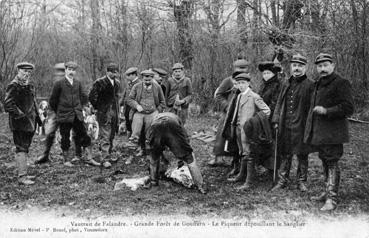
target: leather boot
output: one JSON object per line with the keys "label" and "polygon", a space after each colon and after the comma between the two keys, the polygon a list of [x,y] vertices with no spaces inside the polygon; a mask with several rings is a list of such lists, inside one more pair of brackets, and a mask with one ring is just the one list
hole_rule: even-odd
{"label": "leather boot", "polygon": [[253,158],[249,158],[246,165],[247,167],[247,174],[245,183],[241,186],[236,188],[238,189],[236,190],[247,190],[251,188],[253,186],[255,174],[255,162]]}
{"label": "leather boot", "polygon": [[15,154],[15,159],[18,169],[18,182],[25,185],[31,185],[35,183],[35,182],[29,179],[29,177],[27,177],[27,156],[25,152],[20,152]]}
{"label": "leather boot", "polygon": [[278,171],[278,178],[279,178],[278,182],[271,190],[271,192],[274,192],[279,190],[285,188],[285,187],[289,180],[289,174],[291,166],[292,160],[292,155],[285,155],[287,156],[283,156],[281,162],[280,167]]}
{"label": "leather boot", "polygon": [[159,184],[159,173],[160,163],[160,159],[152,158],[154,157],[150,156],[149,166],[150,174],[150,182],[151,186],[158,186]]}
{"label": "leather boot", "polygon": [[69,150],[63,150],[62,154],[63,156],[63,164],[68,167],[72,167],[74,166],[70,161],[70,155]]}
{"label": "leather boot", "polygon": [[337,203],[339,186],[340,178],[340,171],[338,166],[338,162],[330,162],[328,165],[328,182],[327,193],[327,197],[326,201],[324,205],[320,210],[323,211],[331,211],[335,209],[336,209]]}
{"label": "leather boot", "polygon": [[237,182],[244,181],[246,176],[247,164],[247,159],[246,157],[242,157],[241,162],[239,173],[233,178],[228,178],[227,181],[232,182]]}
{"label": "leather boot", "polygon": [[310,199],[313,201],[317,201],[321,202],[326,200],[327,196],[328,179],[328,166],[326,162],[324,161],[322,161],[323,169],[323,173],[326,186],[324,192],[323,192],[320,194],[316,196],[312,196]]}
{"label": "leather boot", "polygon": [[100,166],[102,165],[93,159],[92,150],[92,146],[88,146],[87,148],[86,146],[86,152],[87,158],[85,159],[84,160],[85,163],[88,164],[95,166]]}
{"label": "leather boot", "polygon": [[191,175],[193,179],[194,183],[197,187],[199,191],[203,194],[206,194],[206,189],[205,191],[203,179],[201,172],[196,163],[196,162],[195,158],[192,163],[188,164],[188,167]]}
{"label": "leather boot", "polygon": [[223,156],[214,156],[208,163],[209,166],[215,167],[219,166],[223,166],[224,164],[222,157]]}
{"label": "leather boot", "polygon": [[54,139],[54,136],[50,136],[50,135],[51,134],[47,135],[45,143],[45,148],[43,154],[36,159],[35,164],[40,164],[50,162],[49,155]]}
{"label": "leather boot", "polygon": [[238,174],[240,169],[240,162],[241,158],[238,156],[234,156],[232,162],[232,170],[227,174],[227,178],[234,176]]}
{"label": "leather boot", "polygon": [[297,173],[298,183],[298,187],[301,192],[307,192],[308,190],[307,186],[306,185],[308,170],[308,155],[297,155],[298,163]]}

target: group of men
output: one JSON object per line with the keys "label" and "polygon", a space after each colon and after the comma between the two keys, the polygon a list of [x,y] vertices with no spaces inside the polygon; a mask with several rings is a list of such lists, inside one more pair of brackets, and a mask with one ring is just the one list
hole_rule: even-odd
{"label": "group of men", "polygon": [[[290,77],[283,85],[278,78],[278,74],[282,69],[278,63],[270,62],[259,63],[258,68],[262,74],[263,82],[258,94],[254,93],[249,86],[251,79],[249,62],[242,59],[235,61],[233,75],[223,80],[215,93],[215,98],[223,114],[217,134],[214,149],[215,157],[208,163],[213,166],[221,164],[221,156],[233,156],[233,167],[228,176],[228,182],[245,182],[238,189],[244,190],[252,187],[256,171],[259,167],[268,168],[271,172],[275,166],[278,171],[278,181],[271,191],[276,192],[286,187],[288,183],[293,155],[296,155],[298,163],[297,170],[298,187],[303,193],[308,190],[306,183],[308,174],[308,154],[317,151],[322,162],[326,186],[322,194],[312,197],[312,200],[325,202],[321,210],[326,211],[334,210],[337,205],[340,176],[339,161],[343,154],[343,143],[349,142],[348,123],[347,118],[354,112],[354,106],[350,82],[338,75],[335,71],[335,64],[332,55],[325,53],[320,53],[315,59],[316,70],[319,76],[314,80],[309,79],[306,74],[307,68],[307,58],[299,54],[293,55],[290,61]],[[276,148],[278,152],[275,162],[272,155]],[[278,137],[273,137],[273,133]]]}
{"label": "group of men", "polygon": [[[183,126],[186,120],[188,106],[191,100],[192,92],[191,80],[184,75],[184,67],[180,62],[173,65],[173,76],[168,79],[166,83],[161,78],[167,75],[163,69],[144,70],[140,73],[142,79],[138,77],[138,68],[129,68],[125,73],[128,79],[127,88],[121,85],[118,65],[113,63],[107,64],[105,76],[95,80],[88,94],[82,82],[76,77],[77,63],[72,61],[55,65],[54,82],[49,99],[49,109],[44,153],[34,163],[41,164],[50,161],[49,154],[58,128],[61,136],[61,146],[64,166],[72,167],[76,161],[82,160],[91,165],[109,168],[112,162],[116,162],[119,159],[112,155],[115,135],[118,131],[119,117],[119,110],[123,105],[130,143],[138,147],[139,141],[143,141],[143,147],[147,149],[150,154],[150,173],[151,179],[150,186],[158,186],[159,172],[159,161],[164,149],[168,148],[181,160],[186,161],[195,183],[200,192],[204,193],[202,175],[197,165],[189,142],[189,138]],[[10,127],[12,131],[16,150],[15,160],[18,168],[18,181],[22,184],[29,185],[34,184],[34,176],[27,175],[27,156],[36,127],[41,124],[37,109],[35,89],[30,79],[35,66],[30,63],[24,62],[17,65],[17,77],[7,86],[5,101],[5,110],[9,113]],[[99,126],[99,131],[97,143],[92,143],[92,139],[87,133],[84,121],[84,113],[88,112],[88,103],[91,104]],[[94,144],[98,146],[100,161],[96,161],[92,153],[92,148]],[[70,155],[71,135],[75,145],[75,156]],[[172,128],[166,131],[158,128]],[[82,152],[86,150],[86,157]]]}
{"label": "group of men", "polygon": [[[322,162],[326,185],[325,192],[311,199],[325,202],[321,210],[328,211],[336,209],[340,177],[339,160],[343,154],[343,143],[349,142],[347,117],[353,113],[354,107],[350,83],[335,72],[335,65],[332,55],[323,52],[314,59],[319,77],[313,81],[306,76],[307,58],[299,54],[292,56],[290,63],[290,77],[283,85],[277,75],[282,70],[281,66],[273,62],[262,62],[257,67],[262,74],[263,82],[259,92],[254,92],[251,85],[250,63],[243,59],[235,60],[233,74],[222,81],[215,93],[215,98],[223,115],[217,134],[214,150],[215,158],[209,164],[216,165],[223,154],[233,156],[233,167],[228,176],[230,182],[244,182],[238,189],[247,190],[253,187],[257,168],[278,169],[278,181],[273,188],[274,192],[285,188],[289,180],[292,158],[295,154],[298,161],[297,176],[299,189],[305,193],[308,189],[306,184],[308,173],[308,154],[317,151]],[[112,156],[115,135],[118,129],[120,107],[124,107],[124,114],[129,141],[128,146],[140,147],[151,155],[149,163],[150,173],[150,187],[158,185],[160,160],[163,156],[163,150],[168,147],[179,159],[186,162],[196,185],[200,192],[205,193],[202,176],[189,142],[189,138],[183,126],[186,122],[188,107],[192,97],[192,89],[191,80],[184,75],[184,66],[180,63],[174,63],[172,76],[163,81],[167,74],[164,70],[156,68],[142,71],[139,78],[138,68],[133,67],[126,70],[127,85],[121,85],[118,65],[113,63],[107,65],[105,76],[95,80],[88,94],[82,82],[75,77],[78,65],[73,61],[62,64],[57,64],[55,70],[55,80],[49,100],[50,109],[45,150],[35,163],[44,163],[49,161],[49,153],[57,130],[60,130],[64,164],[71,167],[76,160],[82,160],[91,165],[110,167],[118,158]],[[5,102],[5,109],[8,113],[16,150],[15,160],[17,164],[19,182],[27,185],[35,183],[27,173],[27,155],[34,133],[36,125],[41,123],[38,114],[34,87],[29,79],[35,66],[29,63],[21,63],[17,65],[18,72],[15,78],[7,87]],[[98,163],[92,156],[92,142],[83,123],[83,110],[89,102],[93,107],[100,130],[97,143],[101,159]],[[75,156],[72,160],[70,147],[71,130],[75,147]],[[272,160],[272,152],[276,147],[278,152],[278,163]],[[278,137],[273,144],[273,134]],[[82,156],[84,150],[88,156]]]}

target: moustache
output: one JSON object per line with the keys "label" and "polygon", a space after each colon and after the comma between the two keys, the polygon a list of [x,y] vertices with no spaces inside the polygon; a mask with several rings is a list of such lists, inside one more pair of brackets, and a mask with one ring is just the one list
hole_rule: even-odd
{"label": "moustache", "polygon": [[320,74],[322,75],[327,74],[329,73],[325,71],[321,71]]}

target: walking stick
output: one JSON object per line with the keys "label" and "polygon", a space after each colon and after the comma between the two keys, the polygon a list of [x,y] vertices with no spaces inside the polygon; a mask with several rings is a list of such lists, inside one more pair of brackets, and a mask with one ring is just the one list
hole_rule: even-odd
{"label": "walking stick", "polygon": [[273,184],[277,183],[276,182],[277,172],[277,162],[278,150],[277,146],[278,148],[278,127],[276,127],[275,130],[275,138],[274,155],[274,164],[273,169],[274,167],[273,176]]}

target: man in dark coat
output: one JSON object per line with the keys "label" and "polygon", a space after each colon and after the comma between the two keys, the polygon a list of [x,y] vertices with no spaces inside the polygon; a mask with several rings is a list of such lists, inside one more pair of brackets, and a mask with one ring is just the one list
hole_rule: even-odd
{"label": "man in dark coat", "polygon": [[[221,83],[217,89],[214,96],[215,100],[219,107],[219,109],[222,114],[217,131],[216,138],[213,150],[214,157],[207,163],[211,166],[217,166],[221,164],[221,156],[234,156],[238,157],[238,150],[236,144],[234,149],[229,148],[228,151],[224,151],[225,145],[225,139],[222,135],[221,131],[223,130],[224,122],[226,115],[228,107],[231,101],[236,98],[235,93],[239,90],[234,87],[234,76],[240,73],[249,73],[250,69],[250,63],[243,59],[237,59],[233,64],[233,75],[223,79]],[[232,171],[228,174],[231,176],[236,174],[239,172],[237,171],[239,164],[239,158],[234,161],[234,165]]]}
{"label": "man in dark coat", "polygon": [[315,81],[315,85],[306,127],[304,141],[309,144],[313,145],[319,153],[319,157],[322,162],[326,185],[326,190],[320,196],[312,197],[312,200],[326,201],[324,205],[321,209],[323,211],[330,211],[336,209],[340,178],[340,171],[338,163],[343,154],[343,143],[347,143],[349,139],[348,122],[347,117],[351,115],[354,111],[354,106],[350,82],[334,72],[335,66],[331,54],[320,53],[316,58],[315,63],[320,77]]}
{"label": "man in dark coat", "polygon": [[151,70],[155,73],[154,78],[154,80],[160,85],[164,94],[165,95],[166,95],[167,83],[168,83],[166,78],[167,76],[167,72],[164,70],[160,68],[154,68]]}
{"label": "man in dark coat", "polygon": [[91,161],[92,157],[91,139],[87,134],[86,129],[83,123],[83,106],[86,106],[88,102],[88,96],[82,84],[78,79],[74,77],[78,65],[74,62],[69,62],[65,63],[65,77],[56,81],[53,86],[51,95],[49,100],[49,104],[52,110],[56,112],[56,120],[59,126],[61,137],[61,146],[63,153],[64,165],[70,167],[74,165],[70,162],[71,157],[69,152],[70,142],[70,135],[71,129],[73,129],[76,148],[81,146],[88,149],[87,150],[88,155],[86,160],[87,164]]}
{"label": "man in dark coat", "polygon": [[[112,166],[108,160],[113,148],[113,141],[118,128],[119,102],[120,83],[118,79],[119,75],[119,69],[117,64],[112,63],[107,66],[106,70],[106,74],[104,77],[100,78],[95,81],[89,94],[89,100],[92,105],[96,111],[97,121],[99,124],[99,134],[98,138],[99,148],[102,154],[103,166],[107,168]],[[115,161],[115,158],[110,158],[110,160]]]}
{"label": "man in dark coat", "polygon": [[191,79],[185,76],[184,65],[181,63],[175,63],[172,68],[173,72],[172,76],[168,80],[166,91],[166,95],[165,95],[168,111],[176,114],[180,117],[183,124],[185,124],[188,116],[188,109],[189,105],[192,100],[192,84]]}
{"label": "man in dark coat", "polygon": [[307,61],[305,57],[299,54],[292,56],[291,63],[291,76],[286,84],[283,85],[279,96],[272,120],[273,126],[279,128],[278,150],[281,158],[280,165],[278,173],[279,181],[271,191],[275,191],[285,187],[289,179],[289,176],[293,155],[297,155],[298,165],[297,173],[298,181],[298,188],[305,193],[307,189],[306,185],[308,169],[308,161],[309,147],[303,143],[304,131],[307,117],[309,110],[311,94],[312,94],[313,82],[306,77],[306,65]]}
{"label": "man in dark coat", "polygon": [[[49,155],[52,145],[53,145],[56,134],[56,132],[59,127],[57,123],[56,122],[56,115],[54,111],[50,108],[49,107],[47,118],[47,122],[46,126],[47,126],[45,143],[44,146],[44,151],[42,155],[38,157],[36,161],[35,160],[35,164],[40,164],[50,162]],[[58,80],[59,79],[64,78],[65,74],[65,68],[64,63],[56,63],[54,67],[54,81]]]}
{"label": "man in dark coat", "polygon": [[[280,86],[281,84],[277,74],[282,70],[281,66],[270,61],[266,61],[259,64],[258,68],[262,75],[263,80],[259,91],[258,93],[266,104],[267,104],[271,111],[270,121],[271,121],[277,102],[280,91]],[[266,144],[264,149],[264,153],[260,153],[257,162],[257,167],[260,174],[267,168],[271,171],[273,170],[273,158],[272,154],[273,151],[272,144]]]}
{"label": "man in dark coat", "polygon": [[13,138],[16,149],[15,160],[18,171],[18,182],[25,185],[34,185],[33,176],[27,176],[27,157],[29,150],[36,128],[36,124],[41,125],[41,121],[39,117],[36,102],[35,88],[29,81],[32,72],[34,68],[34,65],[26,62],[17,64],[17,75],[10,83],[7,87],[4,105],[5,111],[9,113],[9,124],[10,128],[13,133]]}
{"label": "man in dark coat", "polygon": [[160,158],[165,147],[168,147],[173,154],[180,160],[186,162],[191,175],[195,184],[200,192],[204,194],[206,193],[204,186],[203,178],[200,170],[197,164],[192,148],[190,144],[189,137],[180,119],[175,113],[165,112],[156,115],[149,128],[147,142],[150,152],[150,186],[158,186],[159,174]]}

